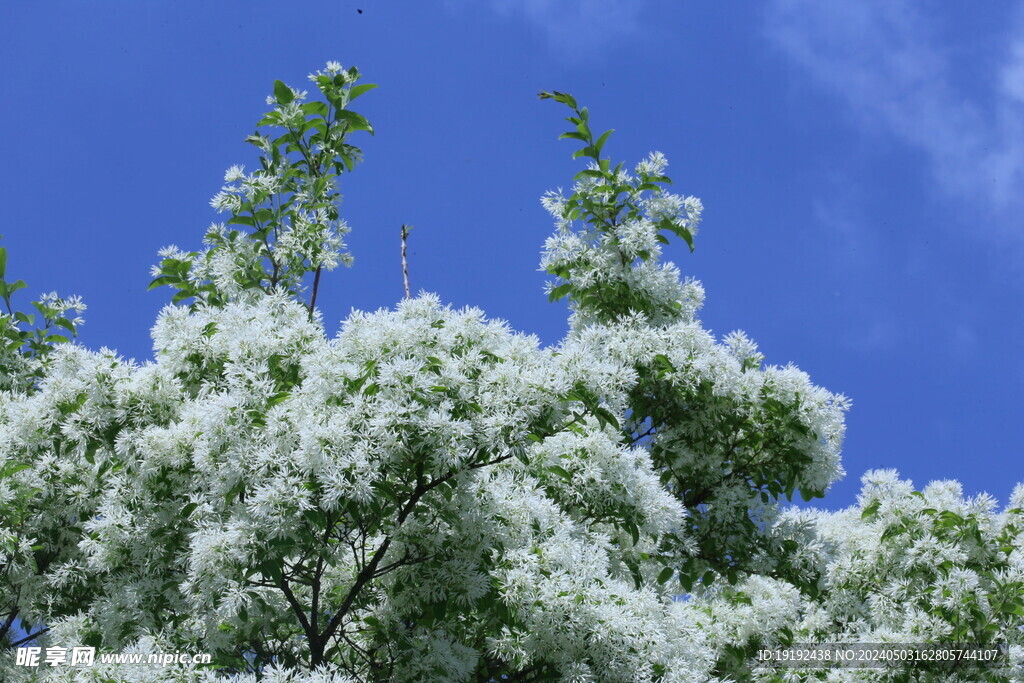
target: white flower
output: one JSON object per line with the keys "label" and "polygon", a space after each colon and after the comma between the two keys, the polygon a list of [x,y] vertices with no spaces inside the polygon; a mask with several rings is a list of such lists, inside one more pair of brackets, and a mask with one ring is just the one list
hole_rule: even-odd
{"label": "white flower", "polygon": [[240,165],[233,165],[225,172],[224,181],[230,183],[238,181],[244,178],[244,167]]}

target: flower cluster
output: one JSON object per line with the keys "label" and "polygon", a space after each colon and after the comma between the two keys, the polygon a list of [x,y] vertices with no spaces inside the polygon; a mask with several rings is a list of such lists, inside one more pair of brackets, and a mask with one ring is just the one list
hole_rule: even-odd
{"label": "flower cluster", "polygon": [[10,531],[25,545],[46,537],[60,556],[34,573],[27,558],[7,573],[26,596],[32,579],[67,601],[44,606],[19,606],[25,616],[53,619],[87,605],[76,624],[78,638],[120,648],[151,635],[167,634],[175,647],[210,651],[239,670],[282,662],[316,667],[327,661],[327,649],[355,644],[332,663],[354,675],[383,658],[403,681],[434,674],[456,681],[486,670],[514,672],[532,667],[593,672],[594,680],[615,680],[644,661],[644,671],[699,670],[711,657],[666,590],[653,577],[659,567],[636,564],[657,551],[660,536],[680,532],[685,511],[661,485],[644,450],[624,446],[607,409],[589,405],[588,396],[619,395],[620,405],[634,375],[617,360],[595,361],[575,342],[551,351],[472,310],[451,311],[431,297],[406,301],[395,311],[352,315],[332,341],[304,307],[280,294],[249,303],[165,309],[154,330],[156,361],[139,367],[75,347],[61,350],[37,395],[3,402],[0,423],[5,456],[37,462],[7,480],[34,490],[31,523]]}

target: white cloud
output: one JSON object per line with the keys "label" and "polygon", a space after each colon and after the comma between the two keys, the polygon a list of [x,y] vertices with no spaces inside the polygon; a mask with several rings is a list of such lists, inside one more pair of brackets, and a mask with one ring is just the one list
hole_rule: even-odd
{"label": "white cloud", "polygon": [[[987,224],[1015,230],[1017,221],[998,220],[1019,214],[1024,203],[1024,11],[1002,36],[989,36],[1002,50],[994,64],[956,62],[950,36],[957,38],[954,28],[936,25],[933,12],[906,0],[860,0],[844,3],[815,0],[772,0],[768,9],[767,33],[772,41],[819,84],[841,100],[858,126],[886,133],[924,154],[936,182],[948,196],[997,218]],[[973,81],[970,93],[957,81],[966,77]]]}
{"label": "white cloud", "polygon": [[[644,0],[484,0],[484,4],[501,16],[514,17],[526,22],[543,35],[553,50],[568,58],[585,58],[607,48],[607,40],[629,37],[636,34],[639,27],[638,16],[644,4]],[[448,0],[449,7],[463,5],[467,2],[479,2],[479,0]]]}

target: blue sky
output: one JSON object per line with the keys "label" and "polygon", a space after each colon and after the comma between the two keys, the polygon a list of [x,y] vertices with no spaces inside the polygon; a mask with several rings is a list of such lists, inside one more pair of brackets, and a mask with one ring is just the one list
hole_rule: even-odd
{"label": "blue sky", "polygon": [[141,359],[152,356],[148,330],[170,292],[145,290],[160,246],[196,247],[215,213],[208,204],[229,165],[256,161],[244,140],[258,118],[275,77],[298,86],[328,59],[356,65],[380,88],[358,102],[378,133],[365,141],[366,162],[341,183],[355,266],[327,277],[321,301],[330,330],[351,310],[391,306],[402,296],[398,227],[410,223],[411,284],[459,306],[473,304],[552,345],[565,333],[565,307],[546,303],[537,257],[552,227],[538,200],[543,191],[568,184],[576,169],[557,106],[536,99],[539,89],[568,90],[591,109],[595,129],[616,128],[606,152],[631,164],[655,149],[667,155],[676,191],[701,197],[707,211],[694,255],[676,245],[668,255],[708,289],[702,320],[717,335],[745,328],[772,363],[794,362],[819,384],[853,398],[844,457],[847,475],[821,503],[830,508],[852,503],[865,469],[891,466],[920,485],[939,478],[959,478],[968,493],[987,491],[1005,502],[1021,468],[1024,313],[1024,219],[1024,3],[916,3],[899,0],[722,2],[662,0],[340,0],[283,4],[249,0],[242,2],[6,2],[0,10],[0,129],[4,134],[2,235],[9,252],[8,276],[27,280],[30,292],[80,293],[89,306],[81,342]]}

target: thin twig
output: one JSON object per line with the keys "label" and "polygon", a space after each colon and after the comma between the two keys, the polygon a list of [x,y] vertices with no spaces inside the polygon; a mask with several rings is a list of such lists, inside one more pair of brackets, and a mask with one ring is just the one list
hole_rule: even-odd
{"label": "thin twig", "polygon": [[34,640],[45,633],[49,632],[50,628],[48,627],[44,627],[39,630],[15,642],[11,643],[10,647],[17,647],[23,644],[30,642]]}
{"label": "thin twig", "polygon": [[320,280],[322,265],[321,265],[316,268],[309,307],[311,321],[313,319]]}
{"label": "thin twig", "polygon": [[407,299],[411,298],[406,253],[407,255],[407,238],[413,226],[408,226],[403,224],[401,227],[401,237],[402,241],[401,250],[401,256],[405,297]]}
{"label": "thin twig", "polygon": [[12,610],[9,614],[8,617],[2,627],[0,627],[0,641],[6,637],[6,635],[11,628],[18,615],[18,611],[16,608],[12,608]]}

